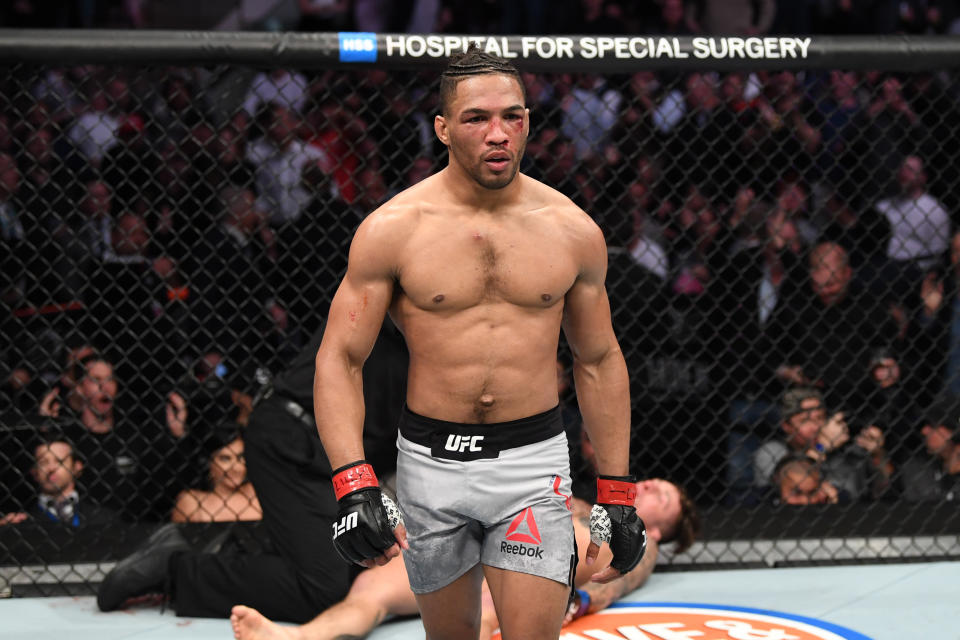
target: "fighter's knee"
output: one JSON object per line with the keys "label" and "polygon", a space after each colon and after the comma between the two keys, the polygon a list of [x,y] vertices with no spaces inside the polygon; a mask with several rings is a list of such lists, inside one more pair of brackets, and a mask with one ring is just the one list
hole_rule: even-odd
{"label": "fighter's knee", "polygon": [[378,579],[376,571],[366,570],[359,573],[352,583],[350,593],[370,592],[376,590],[381,586],[383,581]]}
{"label": "fighter's knee", "polygon": [[379,618],[389,615],[406,615],[416,608],[415,598],[407,583],[403,581],[393,580],[393,576],[374,569],[361,572],[354,581],[345,600],[352,604],[362,606],[366,609],[376,613]]}

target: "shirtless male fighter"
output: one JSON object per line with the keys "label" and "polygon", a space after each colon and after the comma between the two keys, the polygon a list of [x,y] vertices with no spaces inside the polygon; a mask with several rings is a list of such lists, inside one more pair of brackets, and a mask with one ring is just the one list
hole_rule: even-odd
{"label": "shirtless male fighter", "polygon": [[[628,472],[630,415],[627,369],[612,328],[605,283],[607,253],[601,231],[584,212],[560,193],[518,172],[529,130],[529,114],[517,69],[502,59],[472,49],[452,58],[442,77],[435,133],[450,151],[446,168],[403,192],[369,215],[354,234],[346,273],[331,304],[326,332],[316,357],[314,408],[319,434],[332,467],[339,510],[333,533],[335,547],[346,559],[367,566],[386,563],[401,553],[430,640],[477,638],[481,614],[481,582],[485,576],[504,639],[557,639],[567,607],[575,562],[568,450],[558,407],[556,360],[561,327],[571,348],[579,408],[597,455],[598,493],[586,563],[595,561],[602,541],[609,540],[613,560],[591,578],[604,583],[632,570],[644,555],[645,531],[633,505],[636,488]],[[410,356],[406,405],[399,424],[397,494],[403,521],[393,529],[372,467],[364,461],[362,368],[387,312],[405,337]]]}

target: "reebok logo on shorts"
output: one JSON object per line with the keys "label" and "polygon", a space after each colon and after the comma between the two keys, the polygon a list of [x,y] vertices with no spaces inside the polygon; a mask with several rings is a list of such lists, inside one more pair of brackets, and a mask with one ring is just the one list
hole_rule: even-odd
{"label": "reebok logo on shorts", "polygon": [[540,546],[541,538],[531,507],[527,507],[516,516],[509,526],[505,536],[506,540],[501,542],[500,549],[501,553],[505,553],[513,555],[527,556],[542,559],[543,549],[535,547],[529,547],[522,544],[511,544],[507,542],[525,543]]}
{"label": "reebok logo on shorts", "polygon": [[509,554],[534,557],[539,559],[543,558],[543,552],[542,548],[534,547],[529,547],[519,544],[510,544],[505,541],[501,541],[500,552]]}
{"label": "reebok logo on shorts", "polygon": [[531,508],[527,507],[515,517],[509,526],[505,536],[508,541],[525,543],[529,544],[540,545],[541,541],[541,537]]}

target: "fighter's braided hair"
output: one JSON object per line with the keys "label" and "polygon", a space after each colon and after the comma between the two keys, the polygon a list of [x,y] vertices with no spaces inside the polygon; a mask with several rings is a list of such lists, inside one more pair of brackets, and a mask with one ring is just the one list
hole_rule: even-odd
{"label": "fighter's braided hair", "polygon": [[461,80],[473,76],[491,74],[503,74],[515,78],[519,84],[525,101],[526,97],[525,88],[518,70],[512,63],[501,57],[486,53],[479,48],[476,43],[472,43],[465,52],[452,55],[449,60],[448,65],[441,75],[439,95],[441,115],[448,115],[449,106],[452,101],[457,85]]}

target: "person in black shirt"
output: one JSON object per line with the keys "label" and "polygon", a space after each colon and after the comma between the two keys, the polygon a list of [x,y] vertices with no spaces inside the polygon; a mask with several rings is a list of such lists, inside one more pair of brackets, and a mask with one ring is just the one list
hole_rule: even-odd
{"label": "person in black shirt", "polygon": [[800,287],[791,300],[775,310],[768,326],[769,335],[775,337],[770,353],[769,366],[785,385],[813,385],[824,389],[826,404],[857,414],[865,408],[874,370],[870,363],[874,353],[884,350],[895,364],[898,326],[884,301],[858,286],[845,249],[837,243],[821,242],[808,253],[808,285]]}
{"label": "person in black shirt", "polygon": [[[173,524],[161,529],[142,549],[119,563],[104,580],[98,594],[98,606],[105,611],[120,608],[128,598],[162,590],[168,585],[171,606],[179,616],[228,618],[234,604],[243,603],[256,608],[272,619],[301,623],[311,620],[319,611],[344,598],[360,567],[348,565],[335,551],[329,533],[338,510],[332,487],[332,469],[319,439],[312,412],[314,361],[325,327],[321,327],[292,363],[261,390],[244,436],[248,474],[263,508],[263,525],[274,550],[261,553],[212,553],[193,550]],[[396,466],[395,434],[406,389],[407,352],[401,335],[388,318],[363,370],[363,386],[367,401],[363,442],[368,459],[386,477]]]}
{"label": "person in black shirt", "polygon": [[921,430],[926,452],[908,459],[901,467],[898,480],[905,499],[916,502],[931,501],[960,501],[960,401],[957,397],[944,394],[937,398],[927,410]]}
{"label": "person in black shirt", "polygon": [[[51,424],[72,442],[74,449],[87,470],[79,484],[89,500],[99,505],[116,509],[132,520],[150,515],[150,496],[161,479],[148,472],[148,458],[162,449],[162,444],[149,433],[149,422],[141,410],[119,401],[120,391],[113,364],[100,354],[92,352],[78,363],[76,384],[66,397],[61,397],[59,387],[55,387],[40,401],[39,416],[51,419]],[[39,431],[44,431],[50,425],[42,425]]]}

